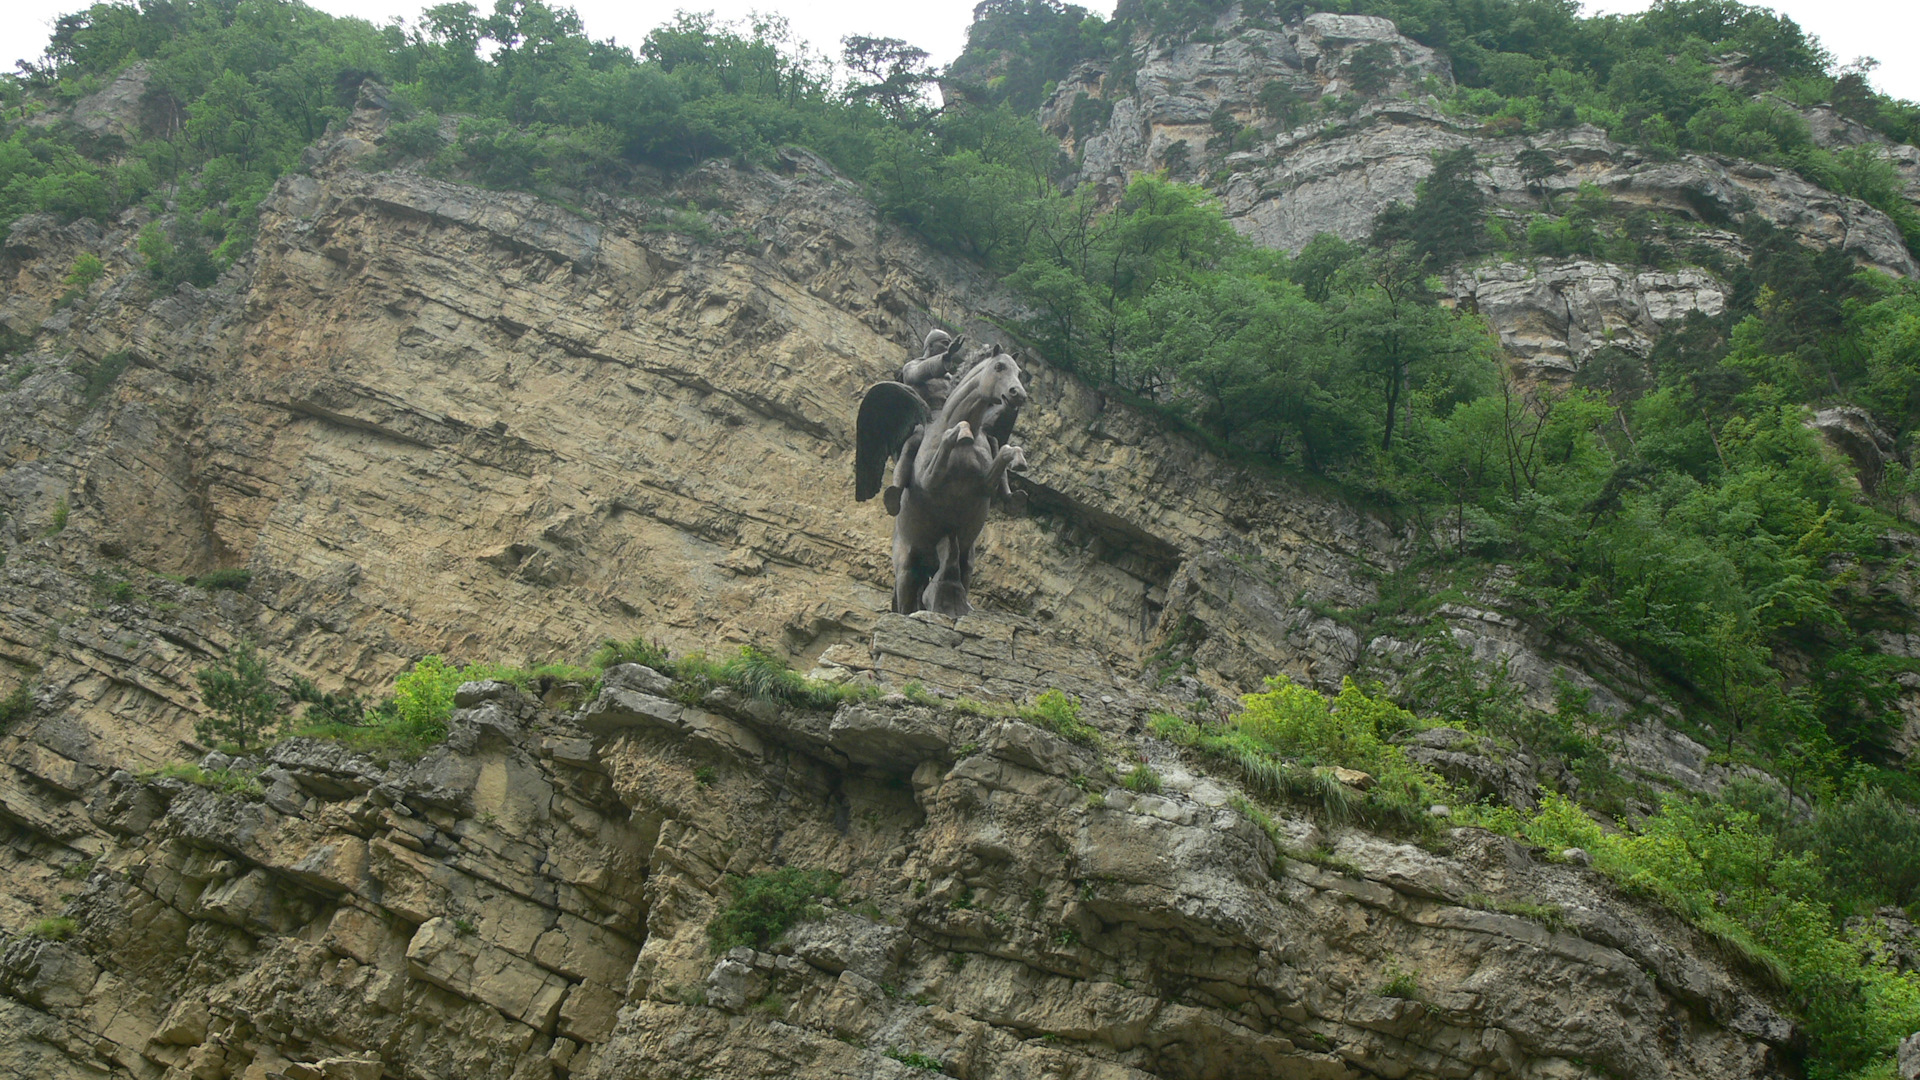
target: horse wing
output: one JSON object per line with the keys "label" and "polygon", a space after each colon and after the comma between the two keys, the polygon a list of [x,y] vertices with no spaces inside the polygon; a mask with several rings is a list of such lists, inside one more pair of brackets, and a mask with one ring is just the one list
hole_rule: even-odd
{"label": "horse wing", "polygon": [[898,454],[915,428],[930,419],[930,410],[921,396],[910,387],[898,382],[880,382],[868,387],[857,413],[856,429],[855,492],[856,501],[866,501],[879,493],[885,481],[887,461]]}

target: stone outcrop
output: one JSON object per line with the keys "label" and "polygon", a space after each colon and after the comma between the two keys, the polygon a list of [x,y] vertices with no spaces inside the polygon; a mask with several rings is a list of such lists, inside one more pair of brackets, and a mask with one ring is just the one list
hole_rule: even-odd
{"label": "stone outcrop", "polygon": [[1529,265],[1510,263],[1473,267],[1454,276],[1451,291],[1456,304],[1471,307],[1495,327],[1508,356],[1541,376],[1564,378],[1579,371],[1600,349],[1613,347],[1643,358],[1664,328],[1682,321],[1691,313],[1714,317],[1726,310],[1728,288],[1703,270],[1684,268],[1671,271],[1640,271],[1610,264],[1578,260]]}
{"label": "stone outcrop", "polygon": [[[1094,711],[1105,745],[1091,750],[1024,722],[891,698],[800,714],[716,693],[699,724],[680,706],[646,694],[662,677],[629,665],[577,713],[553,714],[501,683],[466,686],[447,744],[415,762],[379,763],[318,741],[283,742],[263,761],[218,762],[258,777],[229,791],[119,771],[99,784],[84,813],[109,839],[75,888],[68,941],[15,939],[0,956],[0,1068],[49,1080],[110,1075],[217,1078],[906,1076],[930,1061],[956,1077],[1063,1075],[1107,1077],[1589,1075],[1720,1077],[1779,1075],[1793,1031],[1767,996],[1664,910],[1626,899],[1593,873],[1477,829],[1455,829],[1433,850],[1278,812],[1271,835],[1235,808],[1235,791],[1137,730],[1125,707]],[[706,927],[746,877],[783,865],[839,874],[839,892],[783,936],[715,955]],[[1145,758],[1164,779],[1157,795],[1118,786],[1116,767]],[[1419,992],[1379,993],[1396,975],[1411,978]]]}
{"label": "stone outcrop", "polygon": [[[1040,117],[1078,162],[1078,179],[1116,189],[1133,175],[1163,169],[1214,188],[1238,230],[1262,245],[1295,252],[1321,232],[1356,241],[1370,236],[1376,215],[1395,203],[1412,203],[1437,154],[1471,147],[1480,167],[1474,178],[1508,228],[1522,234],[1531,215],[1560,213],[1582,185],[1593,185],[1617,214],[1641,213],[1679,225],[1687,247],[1742,262],[1749,251],[1728,225],[1750,212],[1817,246],[1837,245],[1870,267],[1912,278],[1920,269],[1891,218],[1859,201],[1829,192],[1784,169],[1699,154],[1665,160],[1616,142],[1590,124],[1528,136],[1503,135],[1470,116],[1444,112],[1435,94],[1452,85],[1446,61],[1379,18],[1318,13],[1282,24],[1235,7],[1186,42],[1142,41],[1135,45],[1136,72],[1123,81],[1103,63],[1083,63],[1062,81]],[[1584,361],[1601,341],[1640,351],[1665,323],[1721,310],[1731,289],[1698,266],[1651,274],[1593,261],[1468,267],[1454,281],[1455,297],[1478,305],[1517,357],[1551,379]],[[1920,147],[1898,146],[1825,108],[1801,110],[1817,142],[1834,149],[1861,145],[1889,158],[1920,207]],[[1351,75],[1356,51],[1371,46],[1387,65],[1384,82],[1357,92]],[[1083,95],[1103,101],[1110,117],[1092,128],[1073,129],[1074,103]],[[1276,113],[1269,87],[1284,86],[1294,103]],[[1543,154],[1552,167],[1523,169],[1523,159]]]}
{"label": "stone outcrop", "polygon": [[[1444,62],[1383,19],[1318,13],[1281,27],[1234,10],[1220,17],[1207,41],[1136,45],[1137,70],[1130,89],[1108,84],[1104,68],[1087,64],[1066,79],[1041,116],[1067,141],[1074,136],[1063,124],[1077,95],[1090,92],[1112,102],[1109,122],[1075,143],[1082,181],[1112,183],[1168,165],[1168,148],[1178,142],[1192,174],[1216,188],[1237,228],[1264,246],[1296,251],[1323,231],[1356,241],[1370,235],[1377,214],[1396,202],[1411,203],[1436,154],[1470,146],[1481,164],[1476,179],[1498,209],[1522,216],[1546,210],[1587,183],[1597,186],[1620,211],[1643,209],[1711,228],[1752,212],[1816,245],[1838,245],[1871,266],[1910,277],[1920,270],[1888,216],[1856,200],[1830,193],[1783,169],[1697,154],[1664,161],[1612,141],[1601,128],[1585,125],[1523,137],[1492,134],[1471,117],[1444,113],[1431,93],[1452,82]],[[1354,49],[1378,43],[1392,59],[1389,82],[1357,97],[1347,76]],[[1276,81],[1293,89],[1301,103],[1293,117],[1275,117],[1262,103],[1262,90]],[[1519,158],[1529,151],[1546,154],[1555,167],[1543,176],[1524,171]],[[1244,132],[1238,142],[1217,140],[1216,114],[1228,117]],[[1318,104],[1345,96],[1356,105],[1324,116]],[[1920,153],[1912,148],[1886,148],[1897,164]],[[1717,241],[1744,255],[1733,237]]]}

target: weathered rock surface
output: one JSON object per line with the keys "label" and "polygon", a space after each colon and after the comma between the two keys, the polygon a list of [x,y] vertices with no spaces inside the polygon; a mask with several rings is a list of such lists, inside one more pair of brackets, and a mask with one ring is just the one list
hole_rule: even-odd
{"label": "weathered rock surface", "polygon": [[1510,263],[1476,267],[1454,277],[1451,290],[1455,301],[1483,315],[1497,330],[1510,357],[1540,374],[1562,377],[1578,372],[1601,348],[1613,347],[1644,358],[1665,326],[1678,323],[1694,312],[1711,317],[1726,310],[1728,288],[1703,270],[1684,268],[1668,272],[1640,271],[1609,264],[1581,260],[1532,266]]}
{"label": "weathered rock surface", "polygon": [[[1792,1030],[1770,1001],[1670,914],[1621,897],[1593,872],[1544,862],[1510,841],[1473,829],[1454,830],[1443,853],[1278,813],[1277,833],[1300,845],[1325,844],[1345,873],[1289,858],[1230,804],[1232,792],[1150,740],[1140,745],[1166,777],[1162,794],[1133,794],[1111,780],[1128,744],[1119,714],[1106,719],[1107,747],[1091,751],[1024,723],[905,703],[847,704],[831,715],[737,710],[754,748],[716,743],[666,725],[615,725],[592,734],[573,723],[628,710],[618,686],[570,716],[476,685],[447,745],[416,762],[379,765],[319,742],[286,743],[273,759],[304,796],[297,804],[117,773],[113,806],[158,805],[157,817],[100,808],[109,842],[68,910],[78,929],[70,942],[14,941],[0,957],[0,1070],[54,1080],[83,1077],[747,1077],[912,1075],[898,1059],[937,1060],[956,1077],[1531,1076],[1743,1077],[1776,1075]],[[839,895],[777,941],[713,955],[705,928],[735,879],[784,864],[843,874]],[[1554,926],[1497,910],[1506,897],[1559,906]],[[1379,996],[1390,972],[1417,972],[1418,1000]],[[590,761],[565,749],[590,740]]]}

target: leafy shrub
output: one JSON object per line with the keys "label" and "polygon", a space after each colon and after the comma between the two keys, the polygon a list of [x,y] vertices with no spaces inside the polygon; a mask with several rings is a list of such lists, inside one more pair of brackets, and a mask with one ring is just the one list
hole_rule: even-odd
{"label": "leafy shrub", "polygon": [[944,1070],[944,1065],[940,1060],[931,1056],[916,1052],[902,1052],[896,1049],[889,1049],[885,1055],[911,1068],[939,1072]]}
{"label": "leafy shrub", "polygon": [[1920,817],[1881,788],[1863,784],[1845,799],[1830,800],[1821,807],[1813,826],[1812,848],[1840,890],[1874,901],[1899,905],[1920,903]]}
{"label": "leafy shrub", "polygon": [[455,170],[487,186],[538,191],[578,187],[609,171],[619,159],[618,138],[611,127],[590,123],[576,127],[536,123],[520,126],[498,117],[478,117],[461,120],[457,141],[441,154],[435,165],[444,170]]}
{"label": "leafy shrub", "polygon": [[1388,86],[1394,70],[1395,58],[1390,47],[1382,42],[1374,42],[1356,49],[1346,64],[1346,73],[1353,89],[1362,94],[1376,94]]}
{"label": "leafy shrub", "polygon": [[[1656,900],[1685,917],[1754,970],[1791,988],[1812,1046],[1809,1075],[1822,1078],[1844,1077],[1873,1063],[1888,1061],[1900,1039],[1920,1027],[1920,973],[1900,972],[1873,939],[1847,935],[1838,924],[1830,898],[1833,890],[1816,857],[1787,850],[1745,811],[1670,798],[1634,831],[1606,832],[1569,799],[1548,794],[1534,815],[1512,818],[1521,836],[1550,848],[1581,847],[1592,855],[1595,866],[1629,891]],[[1877,818],[1879,809],[1864,801],[1846,814]]]}
{"label": "leafy shrub", "polygon": [[68,289],[55,303],[56,310],[64,308],[82,298],[91,287],[104,274],[104,265],[98,257],[89,252],[80,254],[62,282]]}
{"label": "leafy shrub", "polygon": [[733,877],[730,903],[710,920],[707,930],[713,952],[719,954],[742,945],[763,950],[797,922],[821,915],[820,900],[837,894],[841,879],[831,872],[790,867],[743,878]]}
{"label": "leafy shrub", "polygon": [[1387,979],[1376,991],[1377,996],[1419,1001],[1422,997],[1416,973],[1398,969],[1397,965],[1389,964],[1386,969]]}
{"label": "leafy shrub", "polygon": [[271,687],[266,664],[250,641],[242,641],[212,666],[200,669],[194,673],[203,701],[215,714],[195,721],[197,737],[210,742],[231,743],[243,749],[269,735],[278,728],[284,717],[281,696]]}
{"label": "leafy shrub", "polygon": [[440,656],[431,654],[419,660],[395,681],[394,713],[400,729],[436,740],[444,738],[453,707],[455,690],[467,680],[466,670],[448,665]]}
{"label": "leafy shrub", "polygon": [[130,364],[132,354],[122,349],[104,356],[98,361],[82,369],[86,379],[82,391],[82,401],[89,408],[103,398]]}
{"label": "leafy shrub", "polygon": [[144,226],[136,244],[138,252],[146,259],[148,274],[161,291],[170,291],[182,283],[202,288],[212,285],[219,277],[221,267],[197,237],[189,233],[178,238],[172,237],[158,220]]}
{"label": "leafy shrub", "polygon": [[1055,688],[1042,693],[1030,704],[1019,709],[1018,716],[1023,720],[1044,728],[1083,746],[1099,747],[1100,735],[1096,728],[1080,720],[1081,702]]}
{"label": "leafy shrub", "polygon": [[441,121],[438,115],[430,111],[422,111],[407,119],[394,121],[388,127],[384,137],[384,146],[403,156],[426,157],[435,154],[446,144],[441,134]]}

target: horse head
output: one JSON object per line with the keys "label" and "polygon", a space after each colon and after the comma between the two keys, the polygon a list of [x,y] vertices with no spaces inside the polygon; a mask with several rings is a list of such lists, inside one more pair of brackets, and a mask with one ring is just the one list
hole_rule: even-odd
{"label": "horse head", "polygon": [[989,412],[1015,413],[1028,400],[1028,393],[1022,381],[1019,365],[1011,354],[997,351],[974,363],[963,375],[950,393],[945,406],[935,422],[934,429],[941,432],[964,419],[976,430],[985,429]]}

